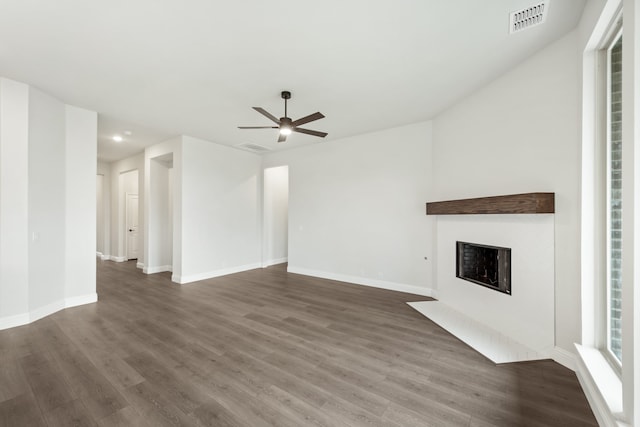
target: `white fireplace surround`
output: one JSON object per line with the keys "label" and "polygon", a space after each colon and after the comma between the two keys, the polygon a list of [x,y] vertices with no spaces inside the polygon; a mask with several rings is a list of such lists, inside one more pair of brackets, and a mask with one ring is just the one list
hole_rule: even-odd
{"label": "white fireplace surround", "polygon": [[[555,340],[554,330],[555,302],[554,257],[554,214],[501,214],[497,215],[441,215],[437,217],[437,240],[436,281],[440,312],[446,312],[448,316],[433,320],[455,335],[461,323],[460,318],[465,319],[464,336],[458,337],[480,351],[482,351],[471,343],[488,339],[472,334],[487,336],[487,331],[494,331],[494,335],[487,340],[497,340],[513,342],[514,346],[532,350],[518,353],[512,360],[490,358],[498,362],[548,358],[552,356]],[[511,248],[512,295],[508,295],[461,279],[456,277],[456,241],[460,241]],[[449,328],[446,323],[451,313],[459,313],[458,319],[450,321]],[[477,327],[468,327],[475,322]]]}

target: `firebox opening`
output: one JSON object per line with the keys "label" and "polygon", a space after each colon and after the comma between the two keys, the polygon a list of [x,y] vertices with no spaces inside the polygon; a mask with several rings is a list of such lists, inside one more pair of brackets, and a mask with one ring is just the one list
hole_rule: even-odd
{"label": "firebox opening", "polygon": [[482,286],[502,292],[507,294],[511,294],[511,249],[507,248],[484,245],[457,241],[456,268],[456,277],[475,283]]}

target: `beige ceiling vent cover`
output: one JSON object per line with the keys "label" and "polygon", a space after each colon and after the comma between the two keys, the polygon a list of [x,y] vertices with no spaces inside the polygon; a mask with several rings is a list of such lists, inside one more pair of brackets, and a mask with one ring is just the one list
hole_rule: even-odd
{"label": "beige ceiling vent cover", "polygon": [[510,33],[514,33],[522,31],[543,23],[545,22],[549,5],[549,1],[547,0],[520,10],[512,12],[510,15]]}
{"label": "beige ceiling vent cover", "polygon": [[251,143],[244,143],[236,145],[236,147],[242,149],[246,151],[250,151],[256,153],[264,153],[270,151],[270,149],[266,147],[259,145]]}

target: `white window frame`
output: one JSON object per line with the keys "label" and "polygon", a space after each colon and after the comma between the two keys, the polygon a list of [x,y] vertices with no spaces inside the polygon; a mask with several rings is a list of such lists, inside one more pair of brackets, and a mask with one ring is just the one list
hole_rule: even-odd
{"label": "white window frame", "polygon": [[604,250],[602,254],[604,258],[604,274],[600,276],[600,289],[599,296],[601,300],[601,309],[597,316],[599,324],[597,328],[598,336],[597,344],[613,369],[620,378],[622,371],[622,363],[611,350],[610,343],[611,318],[610,314],[611,306],[611,285],[610,280],[611,258],[610,224],[611,219],[609,206],[611,201],[610,195],[611,181],[610,165],[611,161],[611,78],[610,58],[612,49],[622,35],[622,11],[620,10],[612,26],[603,40],[598,59],[599,80],[599,101],[597,107],[600,111],[601,123],[598,144],[604,147],[601,151],[601,161],[605,162],[602,168],[602,174],[599,178],[600,182],[604,182],[602,198],[605,204],[604,213],[601,217],[604,222],[602,226]]}

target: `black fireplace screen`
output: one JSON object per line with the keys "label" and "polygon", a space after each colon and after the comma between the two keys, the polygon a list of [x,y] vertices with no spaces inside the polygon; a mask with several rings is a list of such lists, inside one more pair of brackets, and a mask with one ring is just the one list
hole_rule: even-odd
{"label": "black fireplace screen", "polygon": [[511,249],[457,241],[456,272],[456,277],[511,295]]}

